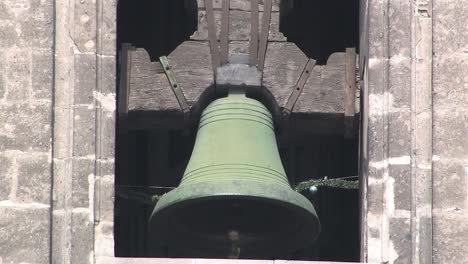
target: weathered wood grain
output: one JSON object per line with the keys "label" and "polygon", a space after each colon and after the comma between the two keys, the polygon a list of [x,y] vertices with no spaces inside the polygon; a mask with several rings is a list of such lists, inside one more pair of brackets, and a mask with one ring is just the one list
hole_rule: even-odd
{"label": "weathered wood grain", "polygon": [[250,44],[249,53],[250,57],[249,62],[251,66],[256,66],[258,62],[258,51],[259,23],[259,17],[258,0],[252,0],[251,10],[250,15],[251,13],[250,20],[251,18],[250,25]]}
{"label": "weathered wood grain", "polygon": [[[316,65],[312,71],[293,109],[292,114],[300,116],[302,119],[310,121],[307,116],[317,120],[335,120],[341,124],[326,126],[330,129],[343,128],[343,118],[345,113],[346,53],[335,53],[329,59],[327,65]],[[157,62],[150,62],[149,58],[145,51],[140,48],[132,52],[131,61],[129,96],[129,111],[149,112],[158,113],[175,113],[180,112],[180,108],[165,75]],[[190,107],[196,106],[204,92],[214,84],[209,45],[207,41],[187,41],[182,44],[167,57],[178,82]],[[301,50],[294,43],[282,42],[270,42],[267,51],[262,83],[270,91],[280,108],[285,106],[308,60]],[[229,46],[231,54],[249,54],[249,41],[235,41]]]}
{"label": "weathered wood grain", "polygon": [[[231,10],[250,11],[251,9],[251,0],[231,0],[230,5]],[[222,0],[213,0],[213,5],[214,9],[221,9],[222,7]],[[280,0],[273,0],[273,11],[278,12],[280,7]],[[197,0],[198,6],[199,9],[204,10],[205,6],[204,0]],[[262,11],[264,10],[264,5],[262,0],[259,5],[259,10]]]}
{"label": "weathered wood grain", "polygon": [[131,60],[130,63],[131,67],[129,77],[128,98],[128,111],[159,111],[164,112],[179,111],[180,107],[172,91],[168,80],[161,67],[159,62],[151,62],[148,53],[143,49],[138,49],[129,52]]}
{"label": "weathered wood grain", "polygon": [[270,32],[271,19],[272,11],[272,0],[264,0],[265,4],[264,9],[265,9],[263,14],[261,31],[259,43],[258,63],[258,67],[260,71],[263,71],[267,46]]}
{"label": "weathered wood grain", "polygon": [[220,34],[216,34],[216,27],[214,13],[212,4],[212,0],[205,0],[206,16],[207,29],[208,33],[207,33],[209,41],[210,47],[210,52],[212,60],[212,68],[216,68],[220,66],[220,50],[218,41],[218,37],[216,37]]}
{"label": "weathered wood grain", "polygon": [[313,71],[294,109],[292,110],[295,112],[312,113],[331,113],[329,114],[336,113],[344,114],[345,78],[345,53],[334,53],[329,58],[326,65],[316,66]]}
{"label": "weathered wood grain", "polygon": [[271,91],[279,105],[284,106],[287,102],[291,93],[292,89],[296,84],[308,60],[304,53],[293,43],[283,43],[273,42],[268,45],[266,56],[265,67],[263,73],[263,85]]}
{"label": "weathered wood grain", "polygon": [[[250,16],[250,12],[246,11],[230,10],[230,16],[229,39],[231,41],[244,41],[250,39],[251,18]],[[287,41],[283,34],[279,30],[279,12],[271,12],[270,29],[270,33],[268,37],[268,41]],[[208,40],[208,27],[206,13],[205,11],[199,11],[198,24],[198,30],[191,36],[191,40]],[[214,14],[217,34],[219,37],[221,33],[222,11],[216,11],[215,9]],[[263,20],[263,12],[259,12],[259,19]],[[262,26],[260,23],[259,29],[261,32]]]}
{"label": "weathered wood grain", "polygon": [[222,27],[220,39],[220,53],[221,65],[227,64],[229,53],[228,54],[229,49],[229,30],[230,12],[229,8],[230,4],[230,0],[223,0],[223,4],[222,9],[223,7],[222,20]]}

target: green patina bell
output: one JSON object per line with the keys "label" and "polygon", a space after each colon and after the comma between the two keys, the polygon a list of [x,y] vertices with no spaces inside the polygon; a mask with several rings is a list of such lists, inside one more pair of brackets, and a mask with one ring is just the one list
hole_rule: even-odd
{"label": "green patina bell", "polygon": [[188,257],[251,258],[269,258],[284,257],[311,244],[320,232],[319,220],[312,204],[305,197],[291,189],[281,162],[276,143],[272,117],[266,107],[259,102],[239,94],[232,94],[227,97],[216,100],[205,109],[201,117],[198,133],[192,155],[179,187],[164,195],[156,205],[150,219],[150,233],[158,244],[154,247],[164,247],[168,256]]}

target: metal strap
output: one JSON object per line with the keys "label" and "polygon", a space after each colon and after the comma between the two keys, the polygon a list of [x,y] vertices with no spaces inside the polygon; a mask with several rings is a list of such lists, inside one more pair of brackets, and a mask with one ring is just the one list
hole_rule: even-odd
{"label": "metal strap", "polygon": [[316,63],[316,61],[312,59],[309,59],[295,87],[294,87],[292,92],[284,109],[285,113],[289,115],[292,111],[310,75]]}
{"label": "metal strap", "polygon": [[220,55],[218,42],[217,38],[216,31],[214,16],[213,5],[212,0],[205,0],[205,4],[206,16],[208,28],[208,37],[209,39],[211,56],[212,60],[212,64],[214,75],[216,75],[216,69],[221,66],[220,65]]}
{"label": "metal strap", "polygon": [[268,45],[268,41],[270,26],[272,7],[272,0],[265,0],[264,3],[264,9],[262,25],[262,30],[260,38],[260,44],[258,58],[259,58],[258,67],[259,71],[262,72],[264,68],[265,59],[267,46]]}
{"label": "metal strap", "polygon": [[221,44],[220,42],[221,53],[220,64],[223,65],[227,63],[228,63],[229,47],[229,20],[230,4],[230,0],[223,0],[222,7],[222,19],[221,34],[220,38]]}
{"label": "metal strap", "polygon": [[257,66],[258,62],[258,42],[259,20],[259,0],[251,0],[251,27],[250,48],[250,55],[249,64],[252,66]]}
{"label": "metal strap", "polygon": [[161,56],[159,59],[161,64],[170,83],[172,89],[182,111],[183,111],[184,115],[188,115],[189,111],[190,113],[190,108],[188,104],[181,88],[178,84],[171,66],[169,64],[168,60],[166,56]]}

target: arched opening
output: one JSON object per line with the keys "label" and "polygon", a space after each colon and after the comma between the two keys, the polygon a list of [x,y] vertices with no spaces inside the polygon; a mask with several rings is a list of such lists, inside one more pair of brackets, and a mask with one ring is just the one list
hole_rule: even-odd
{"label": "arched opening", "polygon": [[[152,245],[147,230],[147,224],[154,205],[151,196],[160,195],[177,186],[180,180],[191,154],[196,134],[196,124],[190,127],[166,125],[160,121],[160,125],[149,129],[132,129],[117,134],[115,236],[116,256],[124,257],[168,257],[167,253],[163,252],[156,256],[149,253]],[[281,27],[288,40],[295,43],[310,57],[318,60],[320,65],[325,63],[332,52],[343,52],[346,47],[357,47],[358,30],[353,25],[357,25],[357,1],[334,1],[330,4],[317,1],[283,0],[281,4]],[[191,35],[196,28],[198,16],[195,1],[174,0],[144,1],[126,1],[120,0],[118,12],[118,44],[129,43],[135,46],[145,48],[154,62],[160,55],[167,55]],[[328,179],[344,178],[357,175],[358,157],[358,135],[346,139],[342,133],[319,133],[314,129],[299,126],[292,127],[287,139],[282,138],[282,133],[277,134],[279,148],[283,164],[292,185],[311,179]],[[359,261],[359,209],[358,190],[342,189],[328,186],[319,186],[316,190],[310,189],[301,192],[314,203],[322,223],[322,233],[314,246],[283,257],[283,259],[304,260]]]}

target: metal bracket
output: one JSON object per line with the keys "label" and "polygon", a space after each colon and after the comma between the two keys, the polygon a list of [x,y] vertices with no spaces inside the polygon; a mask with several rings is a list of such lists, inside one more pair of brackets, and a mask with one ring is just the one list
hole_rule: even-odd
{"label": "metal bracket", "polygon": [[312,59],[309,59],[298,81],[294,87],[292,92],[284,108],[283,113],[288,116],[290,115],[308,79],[312,71],[316,64],[316,61]]}
{"label": "metal bracket", "polygon": [[183,112],[185,117],[187,117],[188,116],[190,112],[190,108],[188,104],[181,88],[178,84],[171,66],[170,67],[169,62],[166,56],[161,56],[159,59],[163,69],[170,83],[172,89],[181,109]]}

